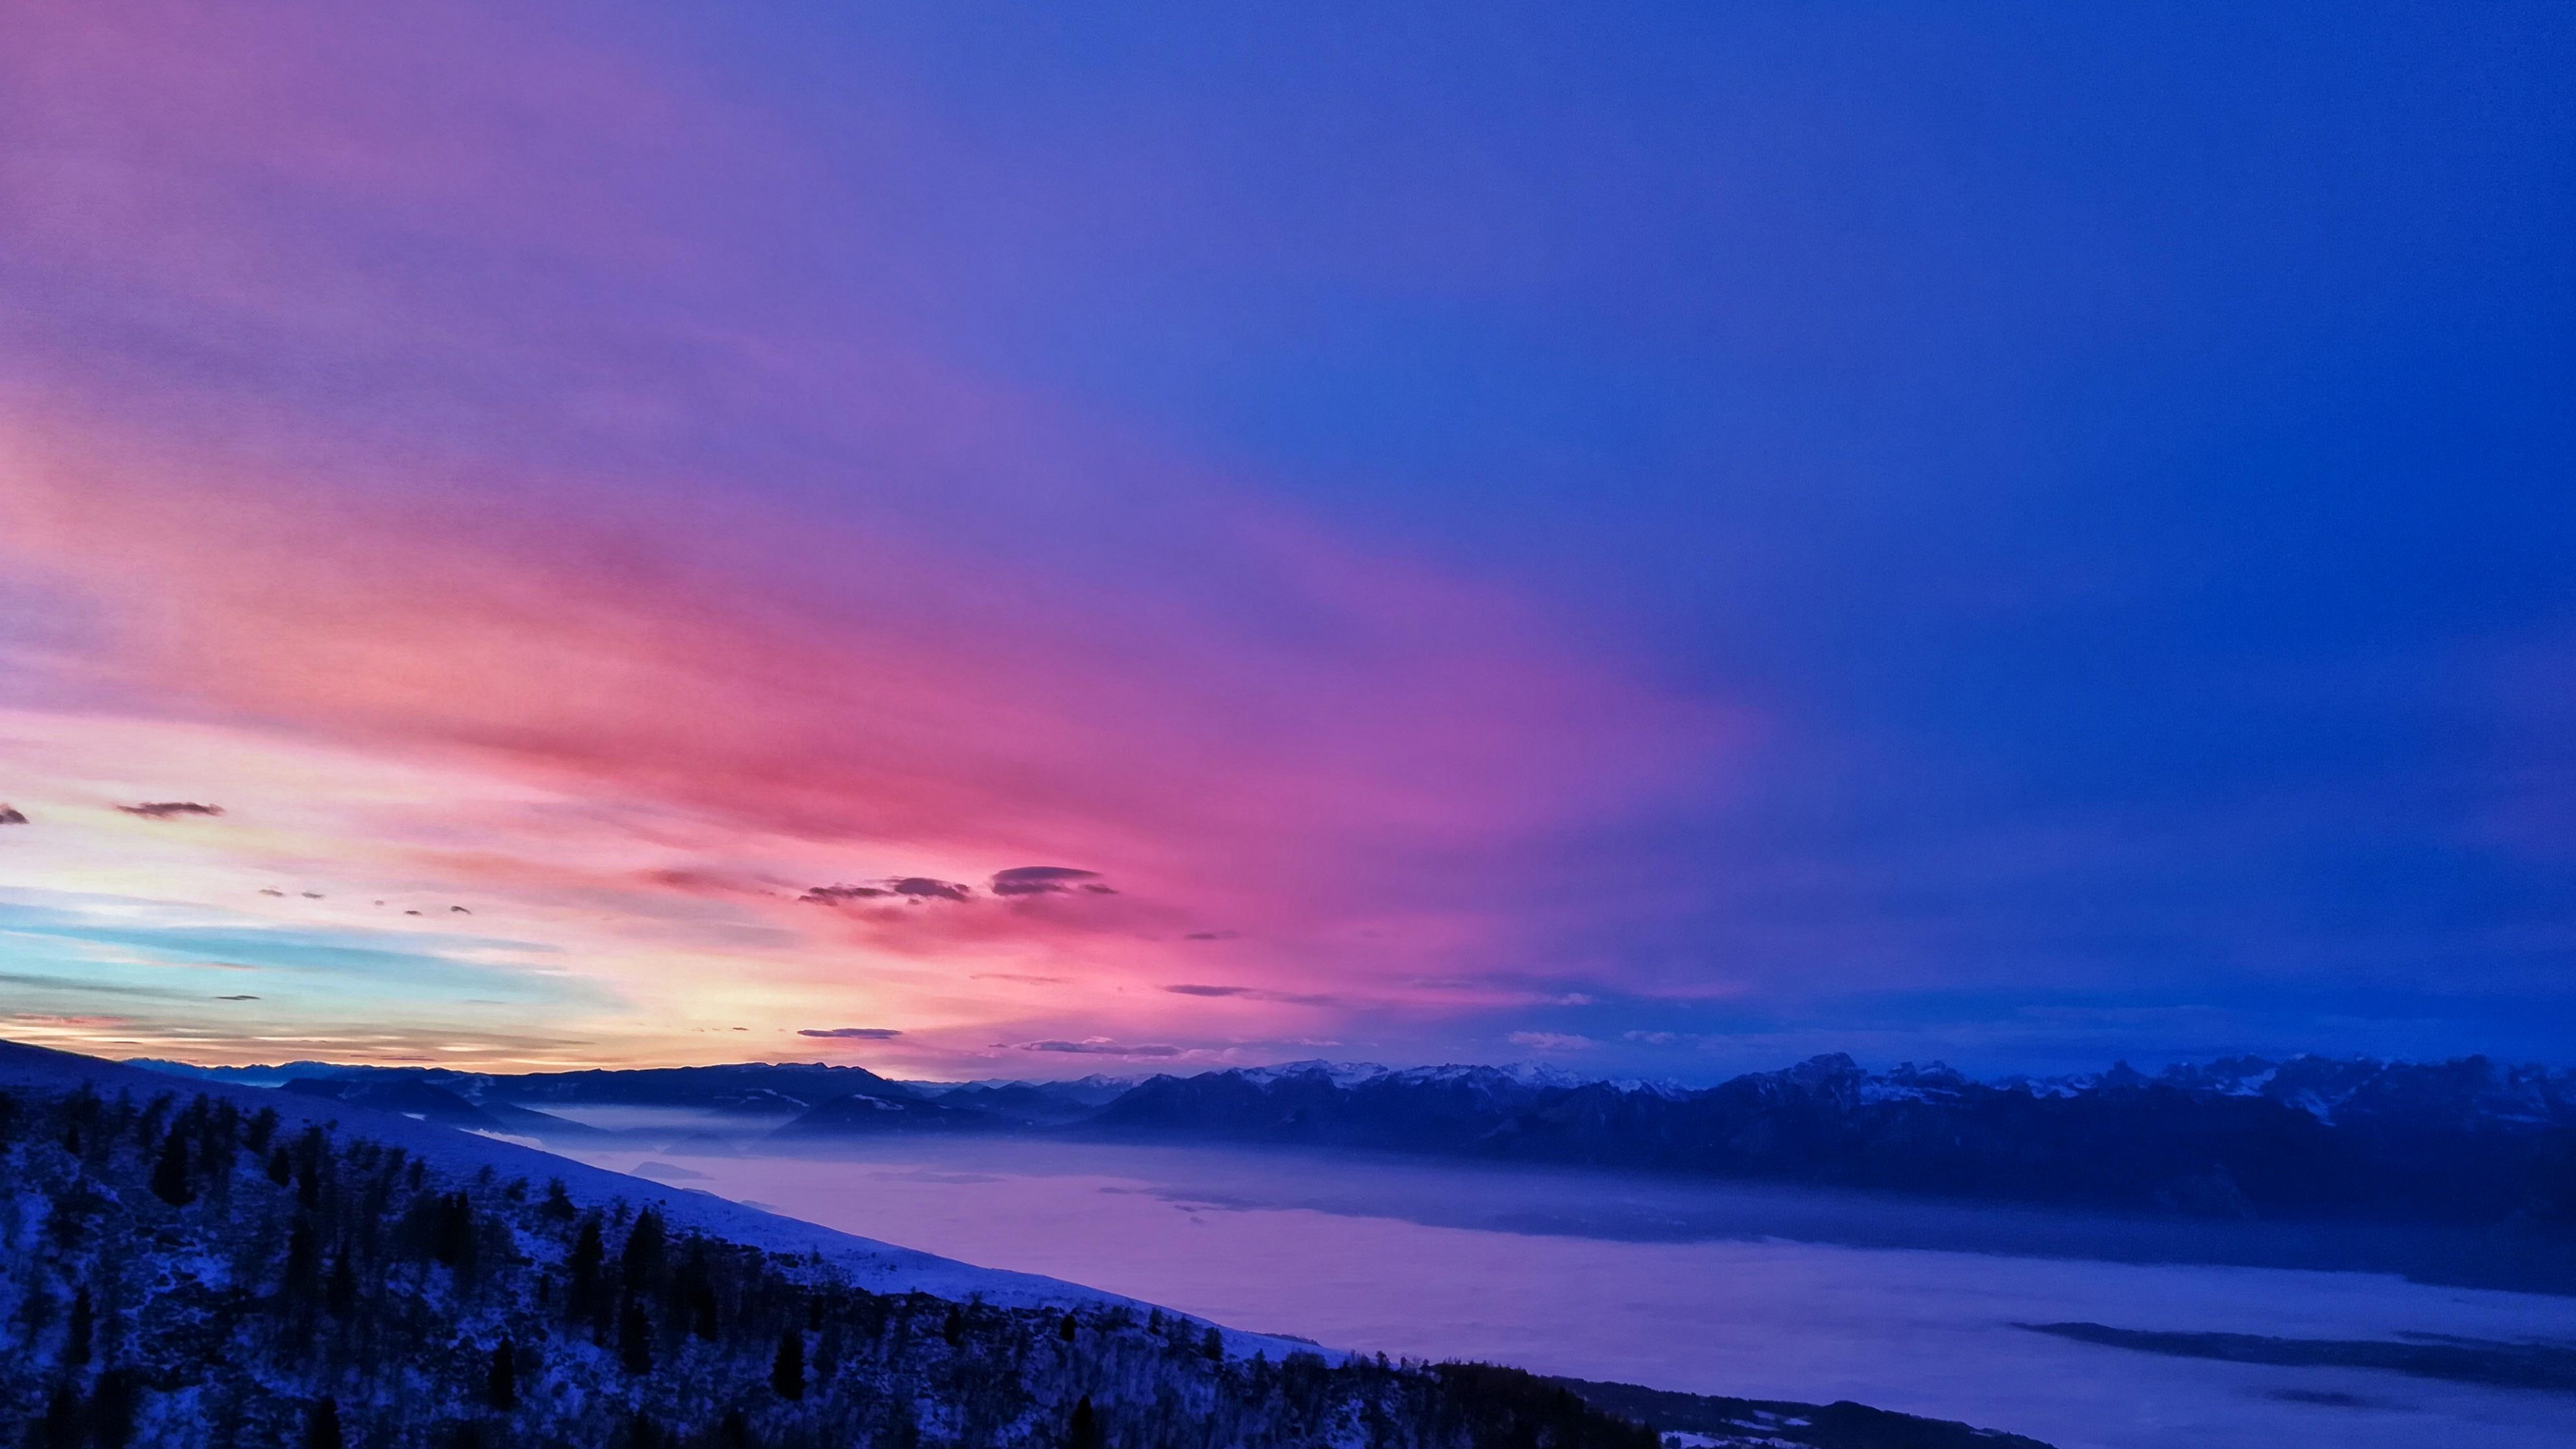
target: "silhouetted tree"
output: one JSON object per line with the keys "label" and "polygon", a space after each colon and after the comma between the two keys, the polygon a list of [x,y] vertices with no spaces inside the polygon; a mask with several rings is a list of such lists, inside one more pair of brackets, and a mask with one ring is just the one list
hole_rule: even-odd
{"label": "silhouetted tree", "polygon": [[653,1366],[650,1321],[640,1303],[628,1301],[619,1320],[619,1350],[621,1363],[628,1374],[641,1375],[650,1372]]}
{"label": "silhouetted tree", "polygon": [[49,1399],[45,1413],[38,1425],[33,1440],[44,1449],[81,1449],[84,1430],[81,1401],[77,1391],[68,1379],[57,1384]]}
{"label": "silhouetted tree", "polygon": [[1058,1334],[1062,1342],[1071,1343],[1077,1339],[1078,1326],[1074,1314],[1067,1312],[1060,1322]]}
{"label": "silhouetted tree", "polygon": [[1206,1332],[1202,1347],[1205,1357],[1212,1361],[1222,1361],[1225,1356],[1224,1340],[1220,1331],[1212,1326]]}
{"label": "silhouetted tree", "polygon": [[694,1241],[674,1276],[672,1297],[678,1311],[685,1315],[691,1331],[699,1339],[711,1342],[719,1337],[718,1306],[703,1242]]}
{"label": "silhouetted tree", "polygon": [[187,1205],[196,1196],[190,1179],[188,1154],[184,1134],[174,1129],[166,1137],[150,1179],[150,1189],[159,1198],[174,1207]]}
{"label": "silhouetted tree", "polygon": [[327,1310],[336,1318],[346,1319],[352,1315],[357,1305],[358,1283],[347,1247],[343,1245],[335,1255],[327,1284],[325,1297]]}
{"label": "silhouetted tree", "polygon": [[320,1276],[320,1247],[311,1221],[299,1218],[290,1232],[287,1256],[281,1287],[282,1295],[291,1301],[305,1299]]}
{"label": "silhouetted tree", "polygon": [[431,1222],[430,1253],[435,1260],[463,1274],[470,1275],[474,1267],[476,1241],[474,1213],[468,1193],[461,1191],[440,1196]]}
{"label": "silhouetted tree", "polygon": [[271,1182],[281,1187],[286,1186],[293,1178],[292,1159],[286,1147],[280,1144],[269,1155],[265,1173]]}
{"label": "silhouetted tree", "polygon": [[1105,1436],[1089,1395],[1084,1395],[1078,1401],[1070,1418],[1065,1441],[1067,1449],[1105,1449]]}
{"label": "silhouetted tree", "polygon": [[771,1385],[780,1398],[791,1401],[802,1400],[805,1390],[805,1358],[802,1334],[791,1326],[782,1335],[773,1363]]}
{"label": "silhouetted tree", "polygon": [[91,1290],[84,1284],[76,1292],[69,1316],[64,1362],[69,1367],[85,1366],[92,1356],[94,1333],[94,1304]]}
{"label": "silhouetted tree", "polygon": [[343,1449],[344,1438],[338,1409],[335,1397],[325,1396],[314,1403],[308,1414],[304,1445],[304,1449]]}
{"label": "silhouetted tree", "polygon": [[100,1449],[122,1449],[131,1441],[142,1391],[139,1375],[132,1369],[120,1367],[102,1371],[93,1387],[86,1415],[89,1439]]}
{"label": "silhouetted tree", "polygon": [[502,1410],[512,1409],[517,1403],[515,1345],[506,1337],[495,1349],[490,1361],[486,1382],[486,1399],[492,1407]]}
{"label": "silhouetted tree", "polygon": [[570,1257],[566,1307],[568,1316],[576,1320],[596,1316],[602,1301],[601,1271],[604,1261],[604,1246],[597,1215],[593,1214],[584,1218]]}
{"label": "silhouetted tree", "polygon": [[663,1268],[666,1234],[663,1218],[657,1210],[649,1207],[640,1212],[630,1230],[621,1253],[621,1266],[624,1285],[630,1293],[645,1291],[658,1281]]}

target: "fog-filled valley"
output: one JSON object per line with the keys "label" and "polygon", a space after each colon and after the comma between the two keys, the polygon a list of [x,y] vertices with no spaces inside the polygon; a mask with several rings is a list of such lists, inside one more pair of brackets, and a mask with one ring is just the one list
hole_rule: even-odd
{"label": "fog-filled valley", "polygon": [[1094,1285],[1254,1329],[1387,1354],[1490,1359],[1571,1376],[1749,1397],[1853,1400],[2079,1446],[2481,1443],[2563,1445],[2571,1382],[2554,1391],[2358,1368],[2221,1362],[2072,1340],[2019,1325],[2064,1323],[2311,1341],[2547,1341],[2576,1357],[2576,1298],[2419,1284],[2391,1274],[2212,1265],[2293,1256],[2304,1235],[2203,1229],[2074,1214],[1922,1205],[1898,1199],[1531,1168],[1434,1164],[1340,1152],[889,1136],[782,1155],[692,1155],[623,1150],[577,1154],[860,1234]]}
{"label": "fog-filled valley", "polygon": [[[1879,1443],[1877,1427],[1836,1438],[1812,1406],[1842,1401],[1944,1422],[1978,1444],[1967,1424],[2066,1449],[2281,1443],[2560,1445],[2576,1371],[2576,1075],[2476,1058],[2423,1064],[2299,1057],[1985,1082],[1936,1066],[1873,1073],[1838,1055],[1697,1089],[1523,1067],[1386,1068],[1325,1063],[1081,1081],[900,1082],[854,1067],[796,1063],[508,1075],[305,1063],[218,1070],[148,1063],[174,1082],[215,1080],[317,1111],[406,1118],[560,1154],[685,1200],[723,1199],[881,1242],[1072,1283],[1294,1343],[1410,1361],[1491,1361],[1586,1383],[1784,1405],[1833,1446]],[[1707,1421],[1711,1400],[1618,1402],[1671,1428]]]}

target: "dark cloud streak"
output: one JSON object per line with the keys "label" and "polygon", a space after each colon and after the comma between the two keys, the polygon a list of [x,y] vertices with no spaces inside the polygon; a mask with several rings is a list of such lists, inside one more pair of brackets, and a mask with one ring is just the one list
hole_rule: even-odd
{"label": "dark cloud streak", "polygon": [[1318,1007],[1335,1007],[1345,1004],[1341,999],[1330,995],[1285,992],[1245,986],[1226,986],[1183,983],[1166,985],[1160,988],[1169,993],[1202,998],[1233,998]]}
{"label": "dark cloud streak", "polygon": [[1163,1058],[1181,1055],[1184,1049],[1167,1043],[1124,1044],[1104,1039],[1087,1039],[1083,1041],[1045,1040],[1009,1044],[1016,1049],[1026,1051],[1114,1056]]}
{"label": "dark cloud streak", "polygon": [[1076,886],[1093,893],[1114,894],[1114,890],[1099,881],[1099,872],[1077,868],[1058,866],[1024,866],[999,871],[990,878],[990,889],[995,896],[1018,897],[1070,893]]}
{"label": "dark cloud streak", "polygon": [[155,801],[115,807],[121,812],[148,819],[165,820],[187,817],[219,817],[225,814],[223,807],[191,801]]}

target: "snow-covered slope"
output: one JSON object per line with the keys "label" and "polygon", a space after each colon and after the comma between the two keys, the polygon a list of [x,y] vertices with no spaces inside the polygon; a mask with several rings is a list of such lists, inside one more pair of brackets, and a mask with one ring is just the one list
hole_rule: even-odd
{"label": "snow-covered slope", "polygon": [[[842,1271],[856,1287],[879,1293],[918,1292],[956,1301],[976,1299],[1002,1307],[1084,1307],[1128,1304],[1141,1312],[1154,1305],[1042,1276],[981,1267],[783,1217],[708,1194],[596,1168],[513,1142],[320,1098],[208,1080],[187,1080],[103,1060],[10,1042],[0,1042],[0,1085],[49,1092],[75,1091],[84,1081],[105,1098],[128,1092],[139,1101],[167,1094],[231,1099],[249,1113],[268,1107],[293,1129],[318,1123],[407,1150],[434,1170],[467,1178],[489,1165],[500,1176],[563,1180],[570,1198],[584,1207],[623,1201],[657,1207],[671,1227],[784,1254],[818,1257]],[[1231,1354],[1317,1352],[1314,1345],[1218,1326]]]}

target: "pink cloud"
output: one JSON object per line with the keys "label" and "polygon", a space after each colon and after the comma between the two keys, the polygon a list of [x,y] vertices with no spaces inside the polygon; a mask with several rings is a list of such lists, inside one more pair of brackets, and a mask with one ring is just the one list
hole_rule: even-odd
{"label": "pink cloud", "polygon": [[[817,990],[847,958],[962,961],[987,978],[1136,984],[1116,1039],[1174,1033],[1188,937],[1233,939],[1227,965],[1285,1011],[1317,984],[1433,1003],[1401,984],[1521,942],[1566,904],[1509,884],[1551,842],[1713,785],[1748,730],[1745,716],[1658,689],[1595,624],[1367,546],[1151,439],[948,363],[825,277],[858,264],[903,265],[886,225],[860,224],[828,268],[764,239],[817,173],[758,113],[719,99],[649,55],[518,25],[504,46],[471,8],[387,22],[172,5],[147,24],[62,5],[33,14],[0,66],[12,113],[47,140],[0,161],[0,213],[53,298],[0,378],[0,558],[52,629],[46,687],[95,711],[224,724],[390,759],[452,762],[594,805],[579,823],[520,810],[453,824],[450,838],[368,846],[431,879],[801,940],[761,968]],[[913,875],[974,885],[961,899],[859,897],[799,904],[810,887]],[[1089,1042],[1071,1020],[1020,1032],[1028,1040]],[[1032,861],[1098,876],[1001,879]],[[649,861],[597,846],[606,834],[654,845]]]}

